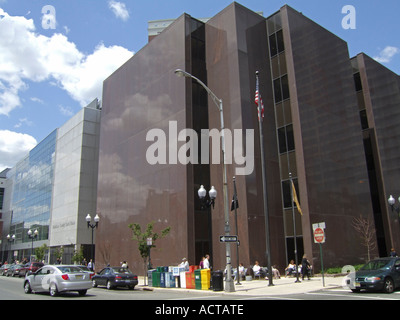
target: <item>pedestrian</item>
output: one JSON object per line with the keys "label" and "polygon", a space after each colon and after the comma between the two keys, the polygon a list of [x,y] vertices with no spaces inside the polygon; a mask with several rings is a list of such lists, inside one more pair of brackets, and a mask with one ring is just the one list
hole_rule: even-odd
{"label": "pedestrian", "polygon": [[189,271],[189,264],[186,258],[183,258],[181,264],[180,262],[179,267],[184,267],[185,269],[185,271]]}
{"label": "pedestrian", "polygon": [[306,253],[305,255],[304,253],[303,258],[301,263],[302,265],[302,270],[301,268],[302,275],[302,279],[303,281],[306,274],[309,281],[310,279],[309,271],[310,269],[310,263],[307,259]]}
{"label": "pedestrian", "polygon": [[123,263],[121,265],[122,268],[128,268],[128,265],[126,261],[123,261]]}
{"label": "pedestrian", "polygon": [[390,257],[397,257],[398,256],[394,248],[391,248]]}
{"label": "pedestrian", "polygon": [[205,258],[203,262],[203,265],[204,269],[209,269],[210,267],[210,263],[209,258],[211,257],[207,254],[206,253]]}
{"label": "pedestrian", "polygon": [[202,257],[201,262],[200,260],[199,267],[200,269],[204,269],[204,263],[205,257]]}
{"label": "pedestrian", "polygon": [[91,258],[87,266],[91,271],[94,271],[94,264]]}

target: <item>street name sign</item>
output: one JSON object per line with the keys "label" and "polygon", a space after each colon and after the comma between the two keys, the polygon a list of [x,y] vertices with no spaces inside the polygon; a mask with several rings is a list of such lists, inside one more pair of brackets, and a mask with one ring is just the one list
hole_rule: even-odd
{"label": "street name sign", "polygon": [[223,235],[221,236],[220,237],[220,242],[237,242],[238,240],[238,239],[237,235]]}

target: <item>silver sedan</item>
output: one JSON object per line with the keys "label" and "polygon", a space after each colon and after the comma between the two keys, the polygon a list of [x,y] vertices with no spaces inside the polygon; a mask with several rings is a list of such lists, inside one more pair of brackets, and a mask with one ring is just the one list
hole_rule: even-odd
{"label": "silver sedan", "polygon": [[26,294],[33,292],[37,293],[40,292],[49,292],[51,296],[55,296],[61,292],[76,291],[82,296],[86,294],[88,289],[92,286],[91,276],[88,272],[83,272],[79,267],[71,265],[45,265],[36,272],[26,277],[24,281],[24,290]]}

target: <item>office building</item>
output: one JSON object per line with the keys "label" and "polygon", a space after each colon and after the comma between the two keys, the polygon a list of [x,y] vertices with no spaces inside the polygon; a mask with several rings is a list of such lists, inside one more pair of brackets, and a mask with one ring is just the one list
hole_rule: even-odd
{"label": "office building", "polygon": [[[63,253],[62,258],[64,263],[71,263],[72,256],[82,248],[86,258],[90,258],[91,244],[91,234],[87,227],[85,216],[90,213],[93,217],[96,213],[96,196],[99,130],[100,115],[99,104],[97,99],[81,110],[61,127],[53,131],[12,168],[6,174],[6,184],[3,217],[4,221],[2,241],[3,239],[2,251],[8,259],[21,261],[25,258],[29,259],[35,249],[43,245],[50,247],[44,260],[55,263],[56,257],[55,251]],[[6,238],[7,234],[15,235],[15,241],[8,243]],[[33,232],[37,231],[37,235],[32,239],[28,233],[29,229]]]}

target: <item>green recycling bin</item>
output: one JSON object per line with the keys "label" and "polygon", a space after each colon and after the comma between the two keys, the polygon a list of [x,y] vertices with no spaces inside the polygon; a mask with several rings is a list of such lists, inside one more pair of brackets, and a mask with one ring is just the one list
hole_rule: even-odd
{"label": "green recycling bin", "polygon": [[196,269],[198,270],[194,270],[195,278],[195,289],[200,290],[202,289],[201,278],[201,269]]}

